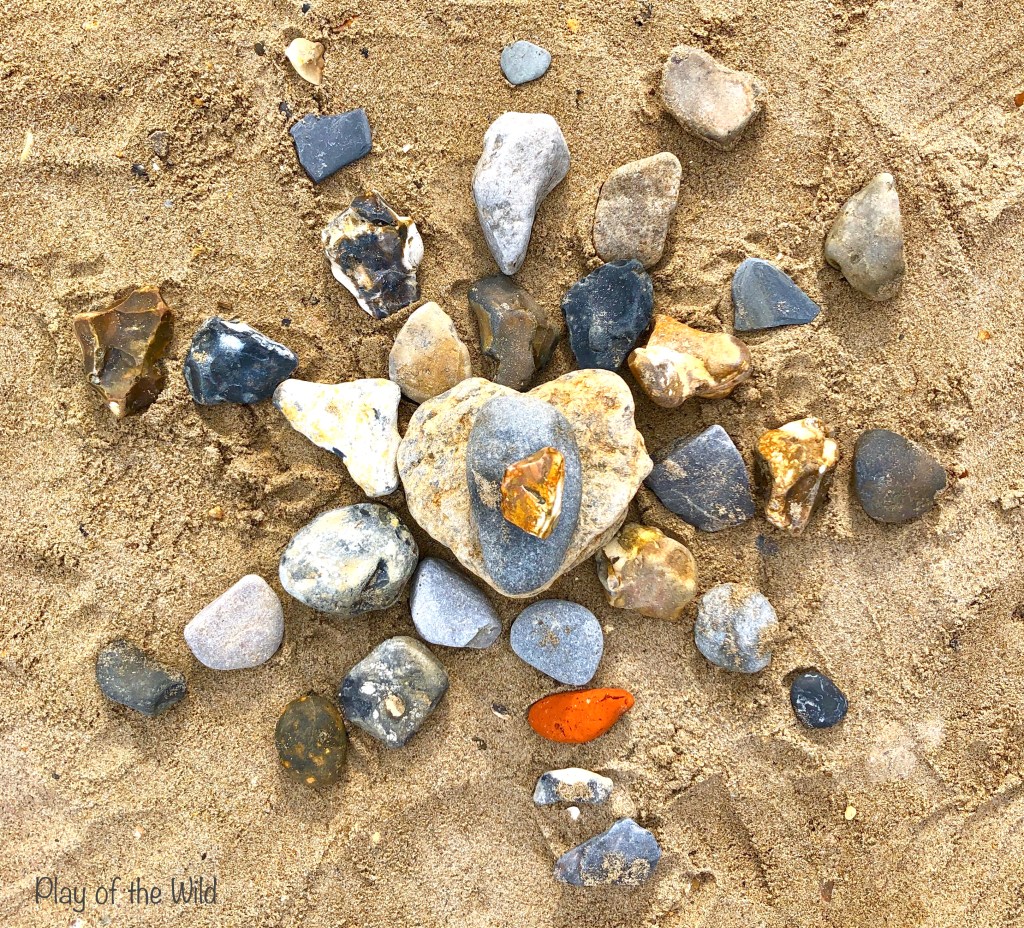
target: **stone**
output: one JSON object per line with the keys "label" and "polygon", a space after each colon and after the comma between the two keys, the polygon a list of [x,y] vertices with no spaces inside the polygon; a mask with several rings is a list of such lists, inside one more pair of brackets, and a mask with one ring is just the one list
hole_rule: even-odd
{"label": "stone", "polygon": [[505,519],[528,534],[541,539],[549,538],[561,515],[562,503],[565,480],[565,458],[557,448],[545,447],[507,466],[500,487],[500,509]]}
{"label": "stone", "polygon": [[285,50],[285,55],[298,75],[304,80],[318,87],[322,81],[325,63],[324,58],[324,46],[318,42],[312,42],[302,37],[298,37],[291,41]]}
{"label": "stone", "polygon": [[340,114],[320,116],[308,113],[289,128],[300,164],[314,184],[319,184],[346,166],[369,154],[372,148],[371,130],[365,109],[359,108]]}
{"label": "stone", "polygon": [[473,197],[484,236],[502,274],[514,275],[524,263],[534,221],[540,203],[568,174],[570,160],[568,147],[556,120],[548,114],[508,112],[497,118],[484,134],[482,154],[475,169],[472,184]]}
{"label": "stone", "polygon": [[342,460],[355,483],[370,497],[388,495],[398,487],[396,459],[400,438],[397,426],[401,392],[399,386],[389,380],[372,378],[331,385],[288,379],[279,385],[273,395],[273,404],[284,414],[290,425],[320,447],[332,452]]}
{"label": "stone", "polygon": [[449,684],[448,676],[443,666],[422,643],[405,636],[396,636],[385,641],[351,669],[342,682],[338,697],[347,720],[391,748],[402,747],[421,728],[447,691]]}
{"label": "stone", "polygon": [[620,368],[641,335],[650,326],[653,310],[653,283],[639,261],[633,259],[605,264],[573,285],[562,300],[562,309],[566,320],[571,348],[580,367],[615,371]]}
{"label": "stone", "polygon": [[559,804],[600,804],[606,801],[611,795],[614,785],[611,779],[585,769],[574,767],[547,771],[538,779],[533,796],[534,803],[539,806]]}
{"label": "stone", "polygon": [[845,718],[848,708],[847,698],[830,678],[816,670],[799,673],[792,681],[790,693],[792,707],[798,719],[807,727],[816,729],[833,727]]}
{"label": "stone", "polygon": [[166,160],[169,156],[170,152],[170,134],[164,130],[155,130],[147,136],[147,142],[154,155],[162,160]]}
{"label": "stone", "polygon": [[716,532],[742,524],[754,516],[755,510],[748,472],[739,451],[723,428],[716,424],[694,436],[679,439],[661,453],[646,483],[666,508],[683,518],[687,523],[703,531]]}
{"label": "stone", "polygon": [[712,588],[700,598],[694,630],[695,644],[702,655],[715,665],[726,670],[750,674],[759,672],[769,666],[772,657],[771,646],[778,629],[777,615],[767,598],[756,590],[739,584],[725,583]]}
{"label": "stone", "polygon": [[628,163],[614,170],[602,186],[595,214],[593,233],[595,249],[602,260],[609,262],[637,259],[648,269],[661,260],[671,222],[677,207],[682,171],[679,160],[674,154],[663,152],[653,156]]}
{"label": "stone", "polygon": [[290,701],[280,715],[275,730],[275,743],[282,767],[289,776],[311,786],[326,786],[335,784],[341,779],[348,746],[348,740],[342,715],[333,702],[315,693],[310,693]]}
{"label": "stone", "polygon": [[900,291],[905,274],[904,241],[899,197],[893,176],[888,173],[880,173],[844,204],[832,226],[825,243],[825,256],[828,263],[839,270],[853,288],[875,302],[893,299]]}
{"label": "stone", "polygon": [[946,474],[940,463],[921,447],[898,433],[882,429],[865,431],[858,439],[855,447],[853,465],[853,484],[855,493],[865,512],[872,518],[880,522],[897,524],[918,518],[932,509],[938,496],[946,487]]}
{"label": "stone", "polygon": [[668,316],[659,314],[654,317],[654,329],[646,346],[635,350],[629,355],[629,366],[644,392],[660,407],[676,408],[691,397],[714,399],[726,397],[739,385],[749,380],[752,373],[750,351],[742,341],[725,333],[708,333],[695,329]]}
{"label": "stone", "polygon": [[360,307],[371,316],[378,319],[384,318],[420,299],[416,271],[423,257],[423,244],[416,225],[410,217],[399,216],[375,191],[354,198],[350,207],[332,219],[322,233],[321,238],[334,276],[356,299]]}
{"label": "stone", "polygon": [[363,503],[326,511],[295,533],[282,555],[279,573],[281,584],[290,595],[317,611],[347,617],[388,608],[399,600],[417,565],[419,549],[407,528],[390,510],[379,504]]}
{"label": "stone", "polygon": [[[578,520],[582,493],[581,464],[574,431],[566,418],[549,404],[532,395],[513,395],[491,398],[476,414],[465,450],[472,519],[488,577],[498,591],[513,595],[524,595],[551,581],[561,566]],[[560,515],[552,531],[544,538],[528,533],[506,518],[501,493],[509,468],[535,452],[547,448],[557,449],[563,460],[563,472]]]}
{"label": "stone", "polygon": [[224,403],[253,404],[269,398],[278,384],[290,376],[298,365],[298,358],[291,350],[245,323],[225,320],[215,316],[206,320],[194,335],[183,366],[184,378],[194,401],[201,405],[214,405]]}
{"label": "stone", "polygon": [[278,596],[265,580],[257,575],[246,575],[198,613],[184,628],[185,640],[195,657],[205,666],[215,670],[236,670],[256,667],[268,661],[280,647],[284,633],[284,613]]}
{"label": "stone", "polygon": [[738,267],[734,274],[731,284],[735,330],[740,332],[760,330],[782,326],[806,324],[811,322],[820,314],[820,307],[806,295],[788,275],[771,263],[757,258],[747,258]]}
{"label": "stone", "polygon": [[528,709],[527,720],[533,730],[546,739],[561,743],[587,743],[607,733],[634,704],[634,697],[626,690],[614,688],[599,688],[555,693],[534,702]]}
{"label": "stone", "polygon": [[634,887],[642,885],[653,875],[662,853],[655,836],[629,817],[618,821],[609,829],[564,854],[555,864],[554,875],[556,880],[575,886],[597,886],[608,885]]}
{"label": "stone", "polygon": [[496,275],[477,281],[469,290],[468,299],[479,326],[481,349],[484,354],[498,362],[493,378],[494,382],[519,391],[528,387],[536,373],[548,363],[560,334],[560,328],[526,290],[507,277]]}
{"label": "stone", "polygon": [[501,634],[502,626],[499,616],[487,596],[461,573],[436,558],[424,558],[420,563],[412,584],[410,598],[411,617],[418,633],[429,643],[450,647],[483,649],[491,646]]}
{"label": "stone", "polygon": [[615,538],[608,542],[596,555],[597,572],[609,605],[637,612],[645,616],[675,621],[680,619],[687,604],[695,597],[697,589],[697,572],[695,559],[686,547],[655,528],[628,522]]}
{"label": "stone", "polygon": [[84,371],[90,383],[118,419],[145,409],[155,400],[164,385],[165,376],[160,362],[171,339],[171,314],[156,286],[134,289],[127,297],[105,310],[78,314],[73,317],[73,328],[82,350]]}
{"label": "stone", "polygon": [[109,643],[98,653],[96,661],[96,679],[101,692],[109,699],[150,717],[163,713],[184,699],[187,691],[186,681],[183,674],[155,660],[135,645],[123,639],[118,639]]}
{"label": "stone", "polygon": [[593,678],[602,657],[604,642],[601,626],[594,614],[583,606],[565,600],[543,600],[525,608],[512,625],[510,636],[512,651],[526,663],[562,684],[574,686],[586,685]]}
{"label": "stone", "polygon": [[735,148],[748,125],[762,109],[764,90],[759,80],[748,73],[730,69],[702,50],[681,44],[670,52],[662,73],[661,98],[665,107],[686,131],[723,151],[729,151]]}
{"label": "stone", "polygon": [[472,374],[469,349],[460,338],[451,319],[436,302],[427,302],[413,312],[399,331],[389,355],[388,375],[390,379],[399,385],[403,394],[415,403],[421,403],[445,392]]}
{"label": "stone", "polygon": [[517,86],[538,79],[544,75],[550,67],[552,56],[546,49],[528,41],[520,40],[504,47],[500,57],[500,65],[503,74],[510,84]]}

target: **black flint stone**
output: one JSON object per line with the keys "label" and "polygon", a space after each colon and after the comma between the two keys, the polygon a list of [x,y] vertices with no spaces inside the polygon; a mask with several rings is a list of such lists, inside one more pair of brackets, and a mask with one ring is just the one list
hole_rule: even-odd
{"label": "black flint stone", "polygon": [[736,331],[750,331],[782,326],[809,323],[820,313],[820,307],[807,296],[787,274],[767,261],[749,257],[738,266],[732,281],[732,295],[734,311],[734,327]]}
{"label": "black flint stone", "polygon": [[110,643],[99,652],[96,662],[96,678],[101,691],[108,699],[151,717],[158,715],[180,702],[186,696],[187,687],[184,675],[159,663],[133,644],[123,639],[118,639]]}
{"label": "black flint stone", "polygon": [[866,513],[873,519],[886,523],[901,523],[917,518],[929,511],[934,505],[936,496],[946,487],[946,474],[939,462],[919,446],[895,432],[880,429],[865,431],[857,440],[854,455],[853,480],[855,493]]}
{"label": "black flint stone", "polygon": [[289,131],[293,138],[299,162],[314,183],[321,182],[345,166],[365,156],[371,151],[372,143],[370,127],[366,113],[361,107],[339,115],[319,116],[310,113],[294,124]]}
{"label": "black flint stone", "polygon": [[795,677],[791,685],[791,702],[797,718],[806,726],[812,728],[829,728],[839,723],[847,714],[848,702],[845,696],[830,678],[816,671],[808,671]]}

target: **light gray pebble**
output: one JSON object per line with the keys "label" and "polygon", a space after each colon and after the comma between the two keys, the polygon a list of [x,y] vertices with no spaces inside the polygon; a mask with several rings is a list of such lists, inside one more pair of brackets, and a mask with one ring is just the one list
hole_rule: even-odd
{"label": "light gray pebble", "polygon": [[712,588],[700,598],[694,630],[695,643],[699,651],[710,661],[723,669],[745,673],[757,673],[771,664],[771,643],[778,626],[776,611],[766,597],[754,589],[739,584],[727,583]]}
{"label": "light gray pebble", "polygon": [[613,781],[609,778],[582,768],[564,768],[546,772],[538,779],[533,796],[534,803],[539,806],[559,804],[601,804],[609,798],[614,786]]}
{"label": "light gray pebble", "polygon": [[528,607],[516,618],[511,630],[511,647],[522,660],[561,683],[568,685],[582,685],[588,683],[595,674],[603,653],[603,633],[599,622],[591,611],[580,605],[564,600],[544,600]]}
{"label": "light gray pebble", "polygon": [[284,616],[279,597],[264,579],[256,575],[246,575],[199,612],[184,628],[184,637],[191,651],[202,664],[214,670],[234,670],[252,668],[269,660],[279,648],[284,635]]}
{"label": "light gray pebble", "polygon": [[412,584],[410,602],[412,619],[420,635],[430,643],[449,647],[488,648],[499,636],[502,629],[499,617],[487,596],[461,573],[438,559],[426,558],[420,562]]}
{"label": "light gray pebble", "polygon": [[517,86],[538,79],[546,73],[550,66],[552,58],[550,53],[542,47],[528,41],[521,40],[504,47],[500,59],[501,70],[505,77],[512,85]]}

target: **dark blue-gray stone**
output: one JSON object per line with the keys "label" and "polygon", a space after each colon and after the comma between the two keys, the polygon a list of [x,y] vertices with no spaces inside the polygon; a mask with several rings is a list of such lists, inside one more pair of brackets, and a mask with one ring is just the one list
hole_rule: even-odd
{"label": "dark blue-gray stone", "polygon": [[659,455],[646,484],[666,507],[692,525],[704,531],[715,532],[741,524],[752,518],[755,512],[748,473],[739,451],[723,428],[716,424],[694,436],[678,440]]}
{"label": "dark blue-gray stone", "polygon": [[418,632],[427,642],[448,647],[487,648],[498,638],[502,630],[500,618],[486,595],[464,575],[437,558],[424,558],[420,563],[412,584],[410,596],[410,613]]}
{"label": "dark blue-gray stone", "polygon": [[595,368],[616,371],[621,367],[642,333],[650,326],[653,309],[653,283],[640,262],[635,259],[605,264],[573,285],[563,299],[562,308],[566,319],[571,347],[581,370]]}
{"label": "dark blue-gray stone", "polygon": [[563,854],[555,864],[554,873],[556,880],[576,886],[616,885],[621,886],[640,886],[652,876],[661,856],[661,849],[653,834],[629,818],[617,820],[609,829]]}
{"label": "dark blue-gray stone", "polygon": [[829,728],[839,723],[845,718],[848,708],[847,698],[831,679],[818,671],[809,671],[798,675],[792,680],[790,698],[796,717],[809,728]]}
{"label": "dark blue-gray stone", "polygon": [[550,67],[551,55],[547,50],[529,41],[521,40],[504,47],[500,59],[501,69],[506,79],[513,85],[520,85],[542,77]]}
{"label": "dark blue-gray stone", "polygon": [[563,684],[579,687],[589,682],[595,674],[603,653],[603,634],[600,623],[591,611],[575,603],[562,600],[546,600],[534,604],[523,610],[512,625],[510,636],[512,650],[525,662]]}
{"label": "dark blue-gray stone", "polygon": [[184,378],[194,401],[202,406],[226,403],[252,404],[269,398],[278,384],[289,377],[298,366],[298,358],[291,350],[244,323],[227,321],[215,316],[205,321],[194,335],[183,366]]}
{"label": "dark blue-gray stone", "polygon": [[748,258],[739,265],[732,278],[732,294],[734,313],[734,330],[739,331],[751,331],[788,325],[805,324],[814,320],[821,311],[819,306],[806,295],[787,274],[769,262],[755,258]]}
{"label": "dark blue-gray stone", "polygon": [[853,481],[855,493],[864,510],[871,518],[886,523],[902,523],[919,517],[929,511],[934,505],[936,497],[946,486],[946,473],[938,461],[918,445],[895,432],[887,430],[869,430],[860,436],[855,446],[853,468]]}
{"label": "dark blue-gray stone", "polygon": [[[572,428],[564,416],[547,403],[532,396],[511,395],[497,397],[487,402],[477,414],[467,445],[467,470],[473,523],[478,533],[485,567],[493,585],[506,596],[528,594],[542,587],[557,574],[562,564],[579,516],[582,492],[582,478],[579,452]],[[561,516],[550,536],[545,539],[534,537],[505,519],[500,508],[500,488],[506,467],[546,447],[556,448],[564,456],[565,470]]]}
{"label": "dark blue-gray stone", "polygon": [[180,702],[186,696],[187,684],[183,674],[156,661],[135,645],[123,639],[118,639],[109,643],[99,652],[96,662],[96,677],[100,690],[108,699],[151,717],[158,715]]}
{"label": "dark blue-gray stone", "polygon": [[372,147],[371,130],[365,110],[358,108],[339,115],[320,116],[308,114],[293,125],[289,131],[294,141],[299,162],[314,183],[321,182],[345,166],[367,155]]}

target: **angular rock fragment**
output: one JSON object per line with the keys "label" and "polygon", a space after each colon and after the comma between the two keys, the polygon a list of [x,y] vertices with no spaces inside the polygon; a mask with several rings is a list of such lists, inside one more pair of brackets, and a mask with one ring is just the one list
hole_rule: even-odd
{"label": "angular rock fragment", "polygon": [[324,46],[318,42],[312,42],[302,37],[298,37],[291,41],[285,50],[285,55],[299,76],[304,80],[318,87],[322,81],[325,63],[324,58]]}
{"label": "angular rock fragment", "polygon": [[593,886],[610,885],[632,887],[643,885],[653,875],[662,853],[657,841],[651,832],[641,827],[631,819],[627,818],[618,821],[609,829],[563,855],[555,864],[554,876],[558,881],[577,886]]}
{"label": "angular rock fragment", "polygon": [[847,698],[830,678],[816,670],[799,673],[792,681],[790,694],[792,707],[798,719],[807,727],[816,729],[833,727],[845,718],[848,708]]}
{"label": "angular rock fragment", "polygon": [[507,466],[501,482],[501,511],[505,519],[528,534],[541,539],[549,538],[561,515],[565,476],[565,458],[557,448],[545,447]]}
{"label": "angular rock fragment", "polygon": [[805,324],[814,320],[820,312],[820,307],[805,294],[788,275],[771,263],[757,258],[747,258],[737,267],[732,280],[732,294],[734,317],[734,328],[738,331],[753,331],[782,326]]}
{"label": "angular rock fragment", "polygon": [[609,798],[614,786],[613,781],[609,778],[582,768],[565,768],[545,772],[537,781],[533,797],[534,803],[539,806],[559,804],[601,804]]}
{"label": "angular rock fragment", "polygon": [[96,680],[101,691],[108,699],[151,717],[161,714],[182,700],[187,692],[186,680],[183,674],[158,662],[135,645],[122,638],[111,642],[100,651],[96,660]]}
{"label": "angular rock fragment", "polygon": [[275,729],[275,743],[281,765],[288,775],[311,786],[325,786],[334,784],[341,779],[348,746],[348,740],[342,715],[333,702],[317,694],[311,693],[291,701],[281,713]]}
{"label": "angular rock fragment", "polygon": [[939,462],[918,445],[899,434],[888,430],[877,429],[864,432],[858,439],[855,447],[853,466],[853,484],[856,496],[867,514],[875,520],[886,523],[902,523],[922,516],[934,506],[937,497],[946,487],[946,473]]}
{"label": "angular rock fragment", "polygon": [[389,378],[399,385],[404,395],[414,402],[421,403],[443,393],[472,374],[469,349],[459,337],[452,320],[436,302],[429,302],[422,305],[411,314],[397,335],[389,356]]}
{"label": "angular rock fragment", "polygon": [[608,732],[634,704],[634,697],[626,690],[614,688],[597,688],[551,694],[533,703],[528,710],[527,719],[532,729],[547,740],[563,743],[587,743]]}
{"label": "angular rock fragment", "polygon": [[727,583],[712,588],[700,598],[694,630],[695,644],[702,655],[715,665],[730,671],[755,674],[771,664],[771,646],[778,627],[777,616],[769,601],[760,592],[739,584]]}
{"label": "angular rock fragment", "polygon": [[289,130],[294,142],[299,163],[314,183],[322,182],[342,168],[369,154],[372,148],[371,130],[365,110],[358,108],[342,114],[321,116],[308,114],[295,123]]}
{"label": "angular rock fragment", "polygon": [[550,67],[552,56],[545,48],[528,41],[520,40],[504,47],[500,59],[500,65],[503,74],[510,84],[517,86],[538,79],[544,75]]}
{"label": "angular rock fragment", "polygon": [[597,618],[583,606],[565,600],[543,600],[524,609],[512,625],[510,636],[512,650],[526,663],[565,685],[578,686],[587,684],[595,674],[603,652],[603,632]]}
{"label": "angular rock fragment", "polygon": [[438,559],[425,558],[420,563],[413,581],[410,596],[410,609],[413,622],[418,632],[427,642],[444,646],[483,649],[494,643],[502,631],[501,621],[487,596],[463,575]]}

